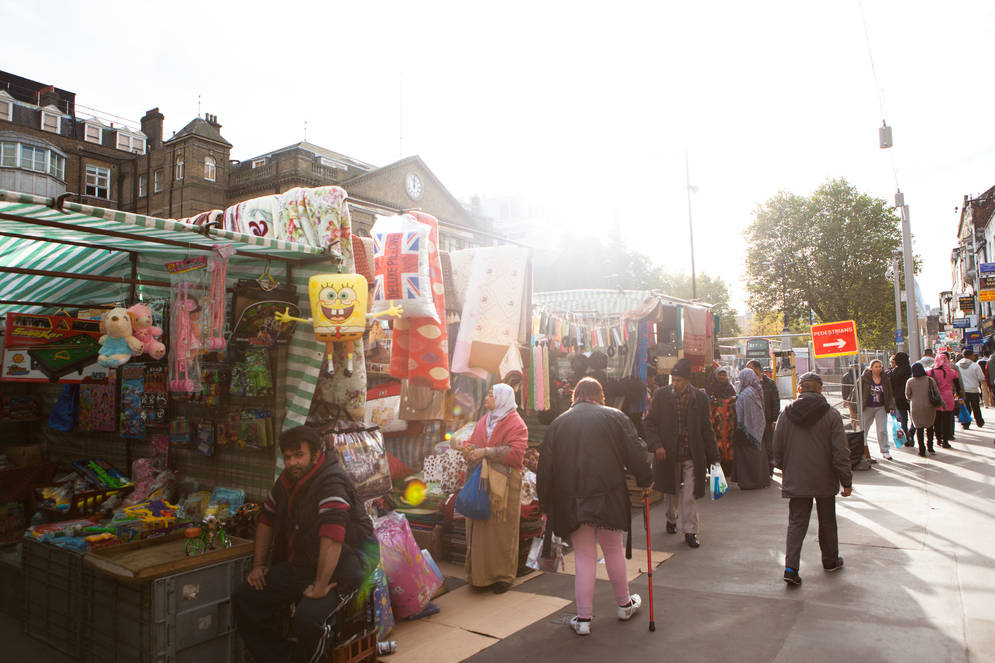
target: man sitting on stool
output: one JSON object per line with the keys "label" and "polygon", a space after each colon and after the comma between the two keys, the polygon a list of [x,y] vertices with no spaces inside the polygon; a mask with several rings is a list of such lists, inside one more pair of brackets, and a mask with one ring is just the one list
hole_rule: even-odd
{"label": "man sitting on stool", "polygon": [[[343,596],[357,589],[373,571],[379,561],[379,552],[371,521],[349,475],[339,463],[336,453],[322,453],[320,439],[314,430],[302,426],[285,431],[278,441],[286,466],[272,488],[262,509],[256,534],[254,564],[247,580],[233,594],[233,607],[239,632],[257,663],[320,661],[325,647],[324,624]],[[283,628],[291,603],[297,604],[292,623],[297,644],[287,640]],[[274,546],[272,561],[267,561],[272,543]]]}

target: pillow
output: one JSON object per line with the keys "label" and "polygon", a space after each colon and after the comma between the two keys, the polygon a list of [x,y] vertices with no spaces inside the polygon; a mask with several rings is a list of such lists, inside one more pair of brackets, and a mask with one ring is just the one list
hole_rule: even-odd
{"label": "pillow", "polygon": [[386,217],[378,217],[371,231],[374,247],[374,279],[372,313],[387,311],[391,304],[399,304],[403,307],[402,318],[427,317],[439,322],[433,298],[429,260],[430,227],[417,221],[409,214]]}

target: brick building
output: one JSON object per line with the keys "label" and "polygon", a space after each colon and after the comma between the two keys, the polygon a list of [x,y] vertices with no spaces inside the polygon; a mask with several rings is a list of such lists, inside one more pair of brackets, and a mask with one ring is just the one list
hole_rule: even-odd
{"label": "brick building", "polygon": [[438,216],[442,225],[440,248],[448,250],[492,244],[499,239],[484,220],[474,217],[447,189],[418,156],[411,156],[380,168],[305,141],[242,161],[231,159],[232,144],[224,138],[216,115],[195,118],[169,138],[164,137],[164,116],[157,107],[148,111],[137,126],[98,112],[77,114],[76,94],[0,70],[0,188],[53,197],[71,191],[84,203],[168,218],[183,218],[262,195],[282,193],[294,187],[341,186],[349,193],[354,226],[361,235],[367,233],[377,213],[416,209]]}

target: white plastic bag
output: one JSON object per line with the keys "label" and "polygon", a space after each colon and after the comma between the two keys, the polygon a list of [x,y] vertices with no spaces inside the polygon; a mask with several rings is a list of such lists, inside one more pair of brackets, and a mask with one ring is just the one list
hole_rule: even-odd
{"label": "white plastic bag", "polygon": [[728,492],[728,486],[724,472],[720,464],[716,463],[710,467],[709,490],[712,500],[718,500]]}

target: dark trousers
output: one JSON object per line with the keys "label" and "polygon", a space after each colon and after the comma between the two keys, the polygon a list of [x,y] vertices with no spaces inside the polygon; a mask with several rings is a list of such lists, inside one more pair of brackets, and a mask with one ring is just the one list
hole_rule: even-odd
{"label": "dark trousers", "polygon": [[[317,600],[302,597],[303,592],[313,579],[303,580],[296,578],[289,563],[283,562],[270,567],[264,590],[257,590],[245,582],[234,591],[232,601],[236,624],[245,644],[257,663],[301,663],[323,660],[323,652],[318,650],[326,646],[325,621],[339,603],[339,593],[333,588],[324,598]],[[287,639],[284,627],[290,606],[297,603],[293,618],[293,630],[297,640],[297,645]]]}
{"label": "dark trousers", "polygon": [[966,392],[964,396],[966,406],[973,414],[976,425],[980,427],[984,426],[984,419],[981,410],[981,394]]}
{"label": "dark trousers", "polygon": [[949,441],[953,436],[955,410],[949,411],[937,410],[933,428],[936,440],[941,443]]}
{"label": "dark trousers", "polygon": [[934,431],[932,427],[928,428],[920,428],[914,429],[916,435],[919,452],[925,451],[926,447],[924,447],[924,432],[926,436],[929,450],[933,450]]}
{"label": "dark trousers", "polygon": [[813,499],[815,500],[819,526],[818,538],[822,555],[823,568],[834,568],[838,557],[838,537],[835,513],[835,497],[822,497],[820,498],[790,498],[789,503],[789,519],[787,535],[785,567],[798,571],[802,546],[809,524]]}

